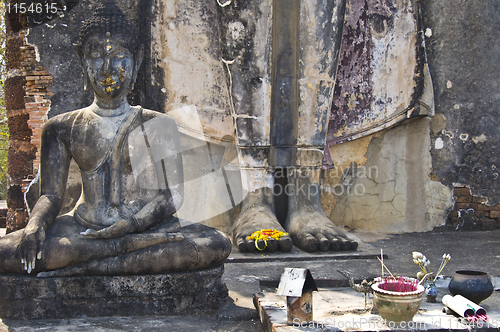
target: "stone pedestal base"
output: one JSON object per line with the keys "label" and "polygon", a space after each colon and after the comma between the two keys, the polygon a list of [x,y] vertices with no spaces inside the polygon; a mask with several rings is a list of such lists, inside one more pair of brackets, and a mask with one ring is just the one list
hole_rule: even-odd
{"label": "stone pedestal base", "polygon": [[226,286],[222,283],[223,265],[208,269],[196,271],[155,275],[123,276],[99,276],[48,278],[39,278],[31,276],[8,275],[0,274],[0,318],[7,319],[40,319],[109,316],[152,315],[167,315],[205,313],[219,308],[224,302],[228,294]]}

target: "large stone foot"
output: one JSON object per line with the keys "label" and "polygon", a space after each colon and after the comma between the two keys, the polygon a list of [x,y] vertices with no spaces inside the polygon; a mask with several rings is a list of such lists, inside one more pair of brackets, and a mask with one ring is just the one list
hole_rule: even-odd
{"label": "large stone foot", "polygon": [[267,245],[262,240],[256,241],[247,238],[255,232],[264,229],[273,229],[284,232],[283,228],[278,221],[275,215],[273,207],[273,197],[271,188],[260,188],[253,192],[249,192],[243,203],[242,211],[233,226],[233,240],[240,252],[252,252],[257,251],[257,248],[272,252],[279,250],[286,252],[292,250],[292,239],[288,236],[281,236],[279,240],[271,239],[267,240]]}
{"label": "large stone foot", "polygon": [[320,199],[319,176],[319,170],[298,170],[293,172],[289,178],[289,182],[292,184],[293,192],[289,197],[289,207],[286,228],[292,239],[294,245],[306,251],[311,252],[319,250],[324,251],[353,250],[357,249],[358,243],[349,239],[324,213],[322,209]]}
{"label": "large stone foot", "polygon": [[294,245],[306,251],[311,252],[319,250],[323,251],[356,250],[358,245],[357,242],[351,240],[335,225],[327,218],[321,208],[310,206],[303,206],[292,214],[288,219],[287,226],[288,231],[293,241]]}

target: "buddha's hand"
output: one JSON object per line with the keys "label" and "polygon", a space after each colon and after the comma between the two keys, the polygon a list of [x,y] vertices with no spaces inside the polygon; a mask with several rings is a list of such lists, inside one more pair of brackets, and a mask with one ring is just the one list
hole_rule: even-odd
{"label": "buddha's hand", "polygon": [[126,234],[131,233],[136,231],[134,225],[128,220],[123,219],[116,222],[112,225],[108,227],[104,228],[100,230],[88,229],[84,232],[81,233],[81,235],[97,238],[104,239],[116,238],[124,236]]}
{"label": "buddha's hand", "polygon": [[45,240],[45,230],[41,227],[34,225],[28,225],[24,230],[19,243],[18,248],[18,254],[20,255],[20,259],[24,269],[29,275],[35,268],[35,262],[37,258],[40,259],[42,258],[42,250]]}

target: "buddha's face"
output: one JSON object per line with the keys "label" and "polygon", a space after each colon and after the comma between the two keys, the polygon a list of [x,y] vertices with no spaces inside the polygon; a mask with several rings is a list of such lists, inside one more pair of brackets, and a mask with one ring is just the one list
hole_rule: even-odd
{"label": "buddha's face", "polygon": [[109,100],[119,98],[126,96],[130,84],[135,80],[134,67],[134,56],[128,48],[127,41],[125,38],[119,35],[115,36],[93,35],[86,40],[83,49],[83,62],[84,70],[88,76],[89,82],[93,89],[95,94],[98,99]]}

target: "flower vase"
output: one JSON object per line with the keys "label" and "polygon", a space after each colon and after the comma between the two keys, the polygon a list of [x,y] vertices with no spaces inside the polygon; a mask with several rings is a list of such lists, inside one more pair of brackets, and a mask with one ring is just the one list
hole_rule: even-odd
{"label": "flower vase", "polygon": [[436,298],[438,294],[438,290],[434,282],[430,282],[427,286],[425,290],[426,300],[427,302],[434,303],[436,302]]}

